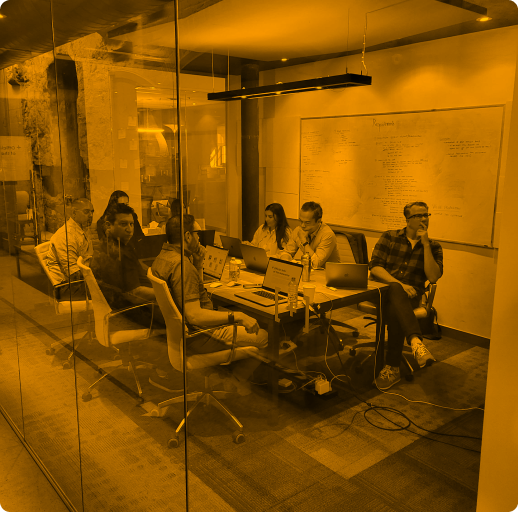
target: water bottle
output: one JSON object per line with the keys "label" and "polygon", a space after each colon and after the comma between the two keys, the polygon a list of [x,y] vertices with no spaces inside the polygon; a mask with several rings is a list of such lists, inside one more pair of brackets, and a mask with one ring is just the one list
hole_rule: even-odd
{"label": "water bottle", "polygon": [[298,286],[297,282],[294,277],[289,281],[288,288],[288,305],[289,309],[293,310],[297,310],[298,300]]}
{"label": "water bottle", "polygon": [[311,259],[309,255],[305,250],[301,258],[301,262],[303,266],[302,279],[303,282],[309,282],[310,280],[311,266]]}
{"label": "water bottle", "polygon": [[230,280],[236,282],[239,280],[240,274],[240,270],[239,265],[234,257],[232,257],[229,264],[229,274]]}

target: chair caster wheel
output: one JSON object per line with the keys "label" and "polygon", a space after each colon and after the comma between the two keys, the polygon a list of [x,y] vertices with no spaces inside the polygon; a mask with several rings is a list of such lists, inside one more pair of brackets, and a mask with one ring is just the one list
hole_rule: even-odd
{"label": "chair caster wheel", "polygon": [[363,372],[363,367],[361,366],[355,366],[355,373],[358,374],[362,374]]}
{"label": "chair caster wheel", "polygon": [[405,377],[406,381],[409,381],[410,382],[414,380],[414,375],[412,374],[406,374]]}
{"label": "chair caster wheel", "polygon": [[56,352],[54,348],[50,348],[46,349],[46,354],[50,356],[55,354],[55,352]]}
{"label": "chair caster wheel", "polygon": [[353,337],[357,338],[359,335],[359,331],[353,331],[352,334]]}
{"label": "chair caster wheel", "polygon": [[168,448],[178,448],[179,444],[179,439],[176,437],[174,438],[169,439],[168,444],[167,442]]}
{"label": "chair caster wheel", "polygon": [[353,348],[352,347],[349,351],[349,353],[351,356],[355,356],[356,354],[356,350]]}
{"label": "chair caster wheel", "polygon": [[71,363],[69,361],[65,361],[64,363],[63,361],[62,368],[66,370],[66,369],[70,369],[71,367]]}
{"label": "chair caster wheel", "polygon": [[145,401],[143,397],[138,397],[140,398],[136,399],[136,405],[138,406],[142,405]]}
{"label": "chair caster wheel", "polygon": [[87,402],[91,400],[92,398],[92,394],[89,392],[85,392],[82,396],[82,400],[85,402]]}
{"label": "chair caster wheel", "polygon": [[241,444],[245,442],[245,437],[243,433],[238,431],[236,432],[234,432],[232,436],[233,440],[233,442],[237,444]]}

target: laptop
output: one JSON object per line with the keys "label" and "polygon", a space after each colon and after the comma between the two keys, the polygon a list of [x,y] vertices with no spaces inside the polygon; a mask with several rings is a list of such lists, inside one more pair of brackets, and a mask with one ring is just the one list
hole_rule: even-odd
{"label": "laptop", "polygon": [[241,243],[240,239],[223,235],[220,236],[222,247],[227,250],[230,257],[243,258],[241,248]]}
{"label": "laptop", "polygon": [[268,258],[265,250],[261,248],[244,244],[241,244],[241,249],[244,261],[247,269],[250,270],[265,274],[268,264]]}
{"label": "laptop", "polygon": [[325,266],[326,282],[327,286],[331,286],[339,288],[358,289],[368,289],[368,264],[340,263],[327,262]]}
{"label": "laptop", "polygon": [[235,296],[255,303],[265,307],[271,306],[275,304],[275,287],[280,288],[279,297],[279,303],[283,303],[287,302],[288,290],[289,281],[294,277],[298,287],[302,274],[303,265],[290,261],[285,261],[275,258],[270,258],[268,264],[262,286],[260,290],[250,291],[252,290],[236,292]]}
{"label": "laptop", "polygon": [[228,252],[229,251],[212,246],[207,246],[205,257],[203,263],[203,275],[204,283],[221,280]]}

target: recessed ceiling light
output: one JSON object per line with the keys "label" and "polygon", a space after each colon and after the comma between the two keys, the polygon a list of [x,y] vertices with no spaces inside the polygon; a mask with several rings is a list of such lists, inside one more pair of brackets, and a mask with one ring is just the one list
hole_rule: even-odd
{"label": "recessed ceiling light", "polygon": [[3,18],[5,18],[5,16],[1,14],[0,15],[0,19]]}
{"label": "recessed ceiling light", "polygon": [[482,16],[484,17],[477,18],[477,21],[482,22],[488,21],[492,19],[493,18],[491,18],[487,16]]}
{"label": "recessed ceiling light", "polygon": [[289,59],[285,58],[282,58],[281,61],[283,62],[285,62]]}

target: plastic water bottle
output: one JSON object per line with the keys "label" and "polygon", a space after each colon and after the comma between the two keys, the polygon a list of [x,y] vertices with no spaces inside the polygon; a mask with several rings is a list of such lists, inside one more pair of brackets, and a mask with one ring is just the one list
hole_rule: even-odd
{"label": "plastic water bottle", "polygon": [[311,259],[309,255],[305,250],[301,258],[301,262],[303,266],[302,279],[303,282],[309,282],[310,280],[311,266]]}
{"label": "plastic water bottle", "polygon": [[298,300],[298,286],[297,282],[294,277],[289,281],[288,288],[288,303],[289,309],[293,310],[297,310]]}
{"label": "plastic water bottle", "polygon": [[240,274],[240,270],[239,265],[234,257],[232,257],[229,264],[229,274],[230,280],[236,282],[239,280]]}

